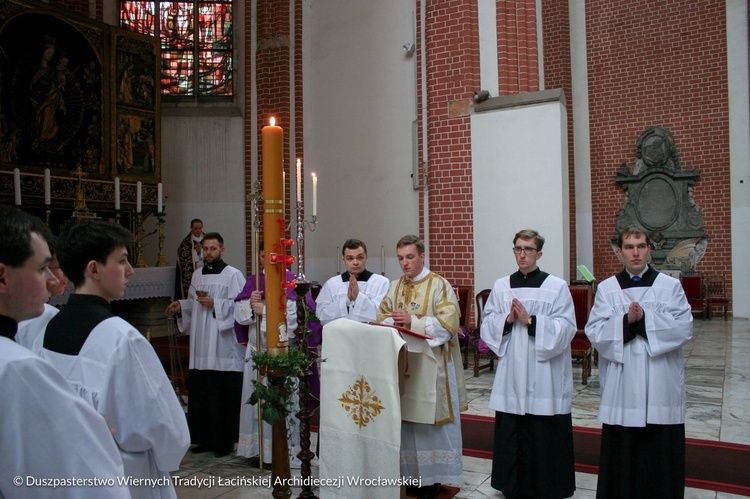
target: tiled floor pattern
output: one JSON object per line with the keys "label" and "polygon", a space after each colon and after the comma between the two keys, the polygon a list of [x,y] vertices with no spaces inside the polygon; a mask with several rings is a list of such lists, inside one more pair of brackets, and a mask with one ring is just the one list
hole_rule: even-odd
{"label": "tiled floor pattern", "polygon": [[[688,398],[686,433],[688,437],[750,444],[750,321],[739,319],[733,321],[713,320],[707,321],[695,320],[694,337],[685,349],[686,363],[686,382]],[[272,490],[266,484],[271,480],[268,469],[262,476],[256,468],[249,467],[247,459],[231,456],[215,459],[212,454],[193,454],[188,451],[178,472],[174,473],[183,482],[176,488],[179,499],[218,498],[272,498]],[[596,418],[599,396],[598,372],[595,367],[587,385],[581,385],[580,366],[574,366],[575,392],[573,406],[573,425],[599,428]],[[490,487],[491,461],[464,456],[464,480],[457,498],[502,498],[502,494]],[[494,374],[485,371],[474,379],[472,369],[465,372],[470,407],[468,413],[491,416],[495,415],[487,406]],[[576,473],[576,498],[595,498],[596,475]],[[706,490],[687,488],[685,497],[691,499],[724,499],[742,496]],[[313,476],[317,476],[317,458],[312,461]],[[300,489],[293,488],[293,498],[299,494]],[[221,480],[236,482],[226,485],[219,484]]]}

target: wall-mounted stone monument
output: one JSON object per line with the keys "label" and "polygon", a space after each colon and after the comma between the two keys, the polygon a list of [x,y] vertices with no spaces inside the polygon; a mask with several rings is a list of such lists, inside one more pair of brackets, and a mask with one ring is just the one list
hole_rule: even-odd
{"label": "wall-mounted stone monument", "polygon": [[625,227],[632,224],[640,226],[648,231],[654,247],[652,251],[652,265],[656,268],[671,274],[695,272],[698,261],[704,256],[709,235],[704,231],[703,210],[695,204],[693,197],[693,185],[700,174],[700,170],[682,170],[672,134],[666,128],[655,127],[647,129],[638,139],[635,159],[632,169],[626,163],[622,164],[614,179],[625,191],[625,198],[618,212],[615,233],[611,240],[613,249],[617,249],[617,234]]}

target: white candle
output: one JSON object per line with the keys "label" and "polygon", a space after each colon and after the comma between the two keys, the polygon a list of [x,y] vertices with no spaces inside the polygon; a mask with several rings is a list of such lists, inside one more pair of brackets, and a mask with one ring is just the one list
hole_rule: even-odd
{"label": "white candle", "polygon": [[310,175],[312,175],[313,187],[313,200],[312,215],[314,218],[317,214],[317,184],[318,180],[317,176],[314,172]]}
{"label": "white candle", "polygon": [[385,275],[385,262],[384,251],[384,247],[385,246],[381,245],[381,274],[384,275]]}
{"label": "white candle", "polygon": [[51,178],[49,169],[44,169],[44,202],[47,206],[51,205]]}
{"label": "white candle", "polygon": [[14,170],[14,183],[15,203],[16,207],[21,205],[21,194],[20,175],[20,171],[17,167]]}
{"label": "white candle", "polygon": [[115,210],[120,210],[120,205],[121,201],[120,194],[120,181],[119,177],[114,178],[115,200]]}
{"label": "white candle", "polygon": [[302,199],[301,190],[302,189],[301,166],[301,159],[297,158],[296,165],[296,201],[301,203]]}
{"label": "white candle", "polygon": [[158,203],[158,208],[157,212],[162,214],[163,210],[163,188],[162,183],[158,183],[157,189]]}
{"label": "white candle", "polygon": [[142,182],[138,180],[137,184],[136,203],[136,211],[137,213],[141,213],[142,209]]}

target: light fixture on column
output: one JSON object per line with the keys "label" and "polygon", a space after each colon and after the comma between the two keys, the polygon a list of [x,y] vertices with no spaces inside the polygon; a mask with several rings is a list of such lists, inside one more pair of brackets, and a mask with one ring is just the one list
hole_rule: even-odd
{"label": "light fixture on column", "polygon": [[474,92],[474,96],[473,99],[476,104],[483,102],[489,98],[491,93],[487,90],[481,90],[479,91]]}
{"label": "light fixture on column", "polygon": [[402,46],[402,47],[405,52],[406,52],[406,56],[409,57],[413,55],[415,51],[416,47],[414,43],[407,43]]}

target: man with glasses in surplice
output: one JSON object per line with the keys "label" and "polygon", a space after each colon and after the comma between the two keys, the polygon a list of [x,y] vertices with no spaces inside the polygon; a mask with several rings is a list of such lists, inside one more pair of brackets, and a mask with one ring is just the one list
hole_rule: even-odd
{"label": "man with glasses in surplice", "polygon": [[573,302],[566,281],[539,270],[538,264],[545,239],[534,230],[523,230],[515,234],[512,248],[519,270],[496,281],[483,311],[481,323],[481,337],[499,358],[489,406],[496,411],[494,449],[491,486],[510,498],[522,497],[559,498],[572,496],[575,490],[572,420],[571,416],[573,387],[570,343],[576,332],[576,322]]}

